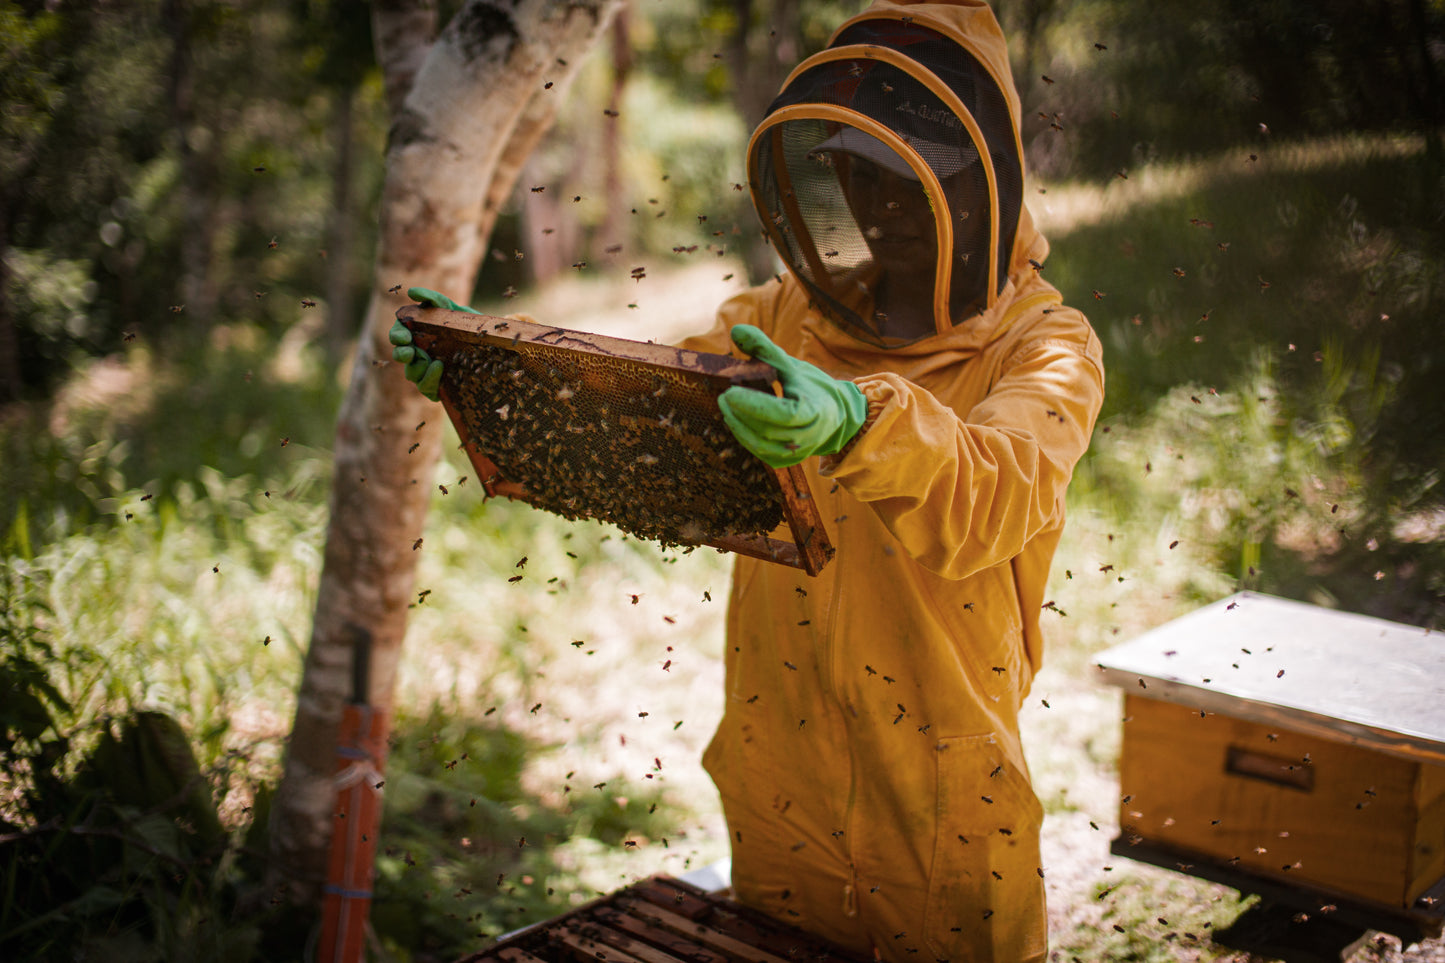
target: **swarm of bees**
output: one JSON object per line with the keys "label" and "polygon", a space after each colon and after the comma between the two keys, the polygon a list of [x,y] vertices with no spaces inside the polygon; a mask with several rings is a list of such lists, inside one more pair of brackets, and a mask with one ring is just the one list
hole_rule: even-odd
{"label": "swarm of bees", "polygon": [[637,537],[660,542],[665,547],[695,545],[710,538],[770,532],[783,521],[782,507],[766,465],[737,444],[718,414],[713,394],[674,370],[645,374],[613,365],[605,357],[533,344],[525,354],[496,346],[478,346],[447,361],[444,378],[467,424],[471,441],[495,463],[503,478],[526,487],[528,500],[535,506],[573,520],[592,519],[608,522]]}

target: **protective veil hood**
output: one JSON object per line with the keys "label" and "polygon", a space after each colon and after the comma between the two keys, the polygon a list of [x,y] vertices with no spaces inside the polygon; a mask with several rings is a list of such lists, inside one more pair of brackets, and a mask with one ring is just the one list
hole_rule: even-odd
{"label": "protective veil hood", "polygon": [[878,348],[900,348],[950,333],[983,315],[997,319],[1000,300],[1018,266],[1046,249],[1023,210],[1018,98],[1010,75],[1004,38],[991,10],[983,3],[897,3],[884,0],[841,26],[824,49],[795,68],[750,140],[748,159],[752,196],[770,240],[820,311],[850,336]]}

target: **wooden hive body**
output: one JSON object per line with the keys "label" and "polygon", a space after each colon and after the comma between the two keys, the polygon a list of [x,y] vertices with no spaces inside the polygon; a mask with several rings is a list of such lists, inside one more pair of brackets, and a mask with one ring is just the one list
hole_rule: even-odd
{"label": "wooden hive body", "polygon": [[1104,653],[1099,664],[1108,681],[1126,690],[1120,773],[1120,834],[1115,850],[1275,897],[1296,893],[1302,906],[1348,904],[1438,935],[1445,892],[1445,636],[1416,628],[1244,592],[1216,603]]}
{"label": "wooden hive body", "polygon": [[728,963],[872,963],[836,947],[818,937],[787,926],[763,914],[675,879],[660,876],[647,879],[552,919],[503,938],[497,944],[457,963]]}
{"label": "wooden hive body", "polygon": [[1281,881],[1307,883],[1327,890],[1403,908],[1411,905],[1445,873],[1445,767],[1383,754],[1374,749],[1219,714],[1199,715],[1199,710],[1130,693],[1126,696],[1124,738],[1120,770],[1121,832],[1205,856]]}

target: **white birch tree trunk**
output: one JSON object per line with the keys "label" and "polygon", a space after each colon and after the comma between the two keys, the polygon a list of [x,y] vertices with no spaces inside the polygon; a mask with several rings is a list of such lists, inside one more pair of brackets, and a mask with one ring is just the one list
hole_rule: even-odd
{"label": "white birch tree trunk", "polygon": [[335,438],[335,470],[325,551],[313,629],[282,779],[273,805],[270,828],[271,882],[297,903],[319,903],[329,844],[337,729],[350,690],[353,626],[366,630],[372,639],[369,703],[390,710],[421,536],[439,455],[443,410],[420,395],[391,360],[387,333],[408,286],[420,285],[468,299],[496,216],[523,163],[554,120],[555,106],[622,0],[469,0],[434,41],[436,13],[426,0],[378,0],[373,9],[378,62],[382,65],[392,117],[372,292]]}

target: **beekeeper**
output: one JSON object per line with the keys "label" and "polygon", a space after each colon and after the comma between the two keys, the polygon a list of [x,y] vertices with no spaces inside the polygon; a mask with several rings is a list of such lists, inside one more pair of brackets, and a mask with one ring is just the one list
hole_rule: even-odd
{"label": "beekeeper", "polygon": [[[788,274],[725,302],[712,332],[682,344],[696,350],[739,350],[776,366],[784,398],[734,387],[719,402],[738,441],[774,467],[803,463],[837,555],[817,578],[751,558],[737,558],[727,618],[725,715],[702,760],[719,789],[731,837],[735,898],[851,949],[893,960],[1020,961],[1043,959],[1047,936],[1039,833],[1042,814],[1022,752],[1017,714],[1043,656],[1039,617],[1073,467],[1087,447],[1103,394],[1101,347],[1087,320],[1037,273],[1049,250],[1024,207],[1018,102],[999,25],[983,2],[900,4],[883,0],[839,27],[826,48],[795,69],[750,140],[747,165],[754,203]],[[409,354],[414,379],[426,378],[430,364]]]}

